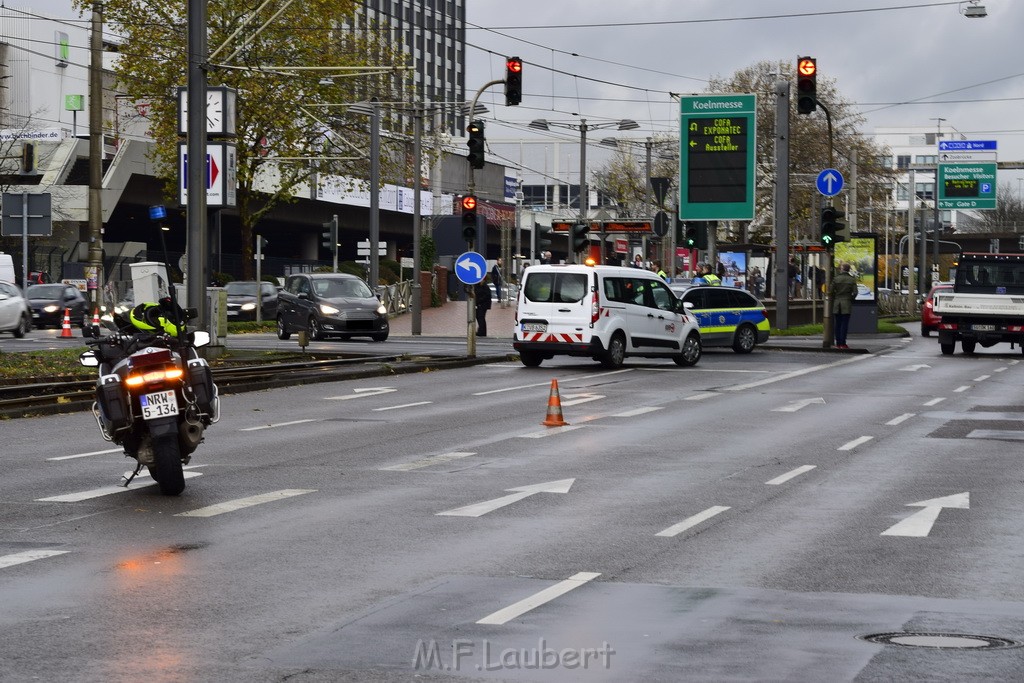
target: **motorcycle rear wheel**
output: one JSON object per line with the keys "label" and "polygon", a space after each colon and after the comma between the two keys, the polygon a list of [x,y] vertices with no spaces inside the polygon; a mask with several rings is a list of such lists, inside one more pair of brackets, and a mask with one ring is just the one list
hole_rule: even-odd
{"label": "motorcycle rear wheel", "polygon": [[162,494],[170,496],[179,495],[184,489],[184,477],[178,443],[176,438],[163,438],[154,440],[153,444],[155,459],[155,465],[150,468]]}

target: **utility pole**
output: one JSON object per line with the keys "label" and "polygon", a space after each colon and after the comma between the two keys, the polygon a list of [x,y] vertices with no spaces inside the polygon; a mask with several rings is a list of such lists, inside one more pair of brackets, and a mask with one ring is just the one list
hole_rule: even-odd
{"label": "utility pole", "polygon": [[90,139],[89,154],[89,193],[88,212],[90,241],[88,253],[89,271],[87,278],[87,287],[90,291],[92,312],[98,314],[100,303],[100,292],[103,282],[102,177],[103,135],[102,124],[102,2],[95,2],[92,9],[90,48],[89,87],[89,135]]}
{"label": "utility pole", "polygon": [[789,246],[789,141],[790,82],[786,79],[780,79],[775,83],[776,105],[775,160],[777,172],[775,186],[774,209],[774,220],[775,254],[773,288],[776,301],[776,328],[781,329],[788,329],[789,293],[787,269]]}

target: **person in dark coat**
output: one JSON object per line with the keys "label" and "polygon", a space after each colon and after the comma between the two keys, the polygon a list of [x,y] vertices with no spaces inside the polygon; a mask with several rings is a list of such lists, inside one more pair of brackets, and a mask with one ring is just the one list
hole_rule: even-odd
{"label": "person in dark coat", "polygon": [[488,278],[486,275],[483,280],[475,286],[475,309],[477,325],[476,337],[487,337],[486,314],[491,307],[492,301],[492,294],[488,282]]}
{"label": "person in dark coat", "polygon": [[502,258],[498,257],[496,260],[494,265],[491,270],[490,275],[491,279],[494,284],[498,302],[502,301],[502,293],[503,279],[501,271],[502,263]]}
{"label": "person in dark coat", "polygon": [[857,280],[852,276],[850,264],[845,263],[841,265],[840,273],[834,276],[832,283],[832,301],[833,323],[835,343],[837,349],[848,349],[847,336],[851,314],[858,291]]}

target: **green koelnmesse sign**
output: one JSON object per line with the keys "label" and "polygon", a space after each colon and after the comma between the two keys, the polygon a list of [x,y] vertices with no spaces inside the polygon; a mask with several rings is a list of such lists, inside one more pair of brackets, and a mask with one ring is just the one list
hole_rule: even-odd
{"label": "green koelnmesse sign", "polygon": [[996,210],[996,201],[997,187],[996,180],[997,164],[993,162],[962,162],[958,163],[939,163],[938,168],[938,203],[940,209],[989,210]]}
{"label": "green koelnmesse sign", "polygon": [[754,218],[756,131],[756,94],[717,94],[680,97],[680,189],[679,216],[681,220],[750,220]]}

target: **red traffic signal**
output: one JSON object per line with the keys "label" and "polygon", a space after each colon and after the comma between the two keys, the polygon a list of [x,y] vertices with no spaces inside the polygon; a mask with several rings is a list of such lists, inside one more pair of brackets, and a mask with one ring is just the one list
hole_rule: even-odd
{"label": "red traffic signal", "polygon": [[461,198],[463,237],[467,243],[473,243],[476,237],[477,233],[478,220],[476,211],[477,205],[477,200],[475,196],[471,195],[467,195]]}
{"label": "red traffic signal", "polygon": [[475,196],[471,195],[466,195],[461,199],[461,204],[463,211],[474,211],[477,206],[477,200]]}
{"label": "red traffic signal", "polygon": [[506,71],[505,86],[506,106],[514,106],[520,104],[522,95],[522,71],[523,65],[521,60],[517,55],[506,59]]}

